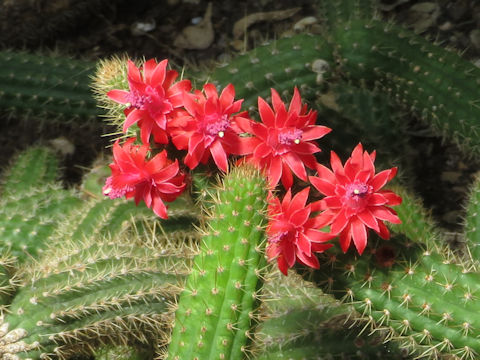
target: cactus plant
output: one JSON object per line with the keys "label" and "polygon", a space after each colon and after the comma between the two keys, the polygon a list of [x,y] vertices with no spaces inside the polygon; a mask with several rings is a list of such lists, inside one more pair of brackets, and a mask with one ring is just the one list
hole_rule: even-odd
{"label": "cactus plant", "polygon": [[206,234],[200,246],[200,252],[196,257],[190,274],[185,285],[185,289],[180,297],[174,327],[167,356],[172,359],[201,358],[240,359],[246,354],[250,323],[254,314],[254,306],[257,283],[261,275],[261,270],[264,266],[262,253],[263,231],[265,223],[266,193],[264,179],[255,169],[247,167],[233,169],[224,180],[222,188],[218,189],[218,196],[212,210],[212,216],[205,230]]}
{"label": "cactus plant", "polygon": [[[249,233],[256,244],[264,242],[262,232],[252,227],[251,215],[264,211],[266,192],[259,177],[234,169],[226,177],[224,190],[217,195],[222,201],[209,208],[212,217],[181,296],[170,301],[178,301],[175,326],[171,338],[157,342],[170,342],[168,349],[159,345],[159,353],[173,358],[243,358],[249,348],[258,359],[290,358],[315,358],[321,352],[339,354],[337,337],[353,338],[342,329],[332,329],[331,315],[348,313],[360,326],[356,332],[376,334],[374,339],[392,340],[421,357],[448,356],[459,359],[475,358],[480,351],[475,300],[478,289],[477,184],[473,186],[465,217],[465,248],[453,252],[444,244],[442,233],[408,192],[398,188],[405,202],[397,209],[404,224],[391,227],[395,235],[389,243],[371,240],[364,255],[344,254],[335,247],[320,256],[321,268],[306,273],[328,292],[350,304],[357,311],[352,313],[347,306],[330,305],[324,313],[311,304],[305,307],[289,304],[283,295],[288,313],[254,312],[254,301],[266,300],[259,310],[269,310],[269,295],[256,276],[266,267],[254,244],[247,250],[243,232]],[[387,106],[376,112],[365,106],[387,98],[416,113],[441,137],[458,145],[467,156],[476,156],[480,148],[476,119],[480,113],[476,100],[480,71],[458,56],[394,25],[373,18],[373,1],[343,0],[339,2],[319,2],[320,14],[327,18],[325,33],[318,35],[295,35],[257,48],[208,73],[191,71],[198,84],[209,78],[222,87],[232,82],[247,109],[253,110],[257,96],[267,97],[274,86],[281,94],[298,86],[304,99],[318,103],[322,114],[330,116],[328,125],[334,129],[351,126],[338,134],[332,144],[352,142],[352,132],[386,148],[392,141],[391,156],[400,157],[405,147],[402,123],[397,126],[389,119],[394,108]],[[67,217],[69,224],[56,229],[46,253],[20,267],[22,286],[14,297],[4,321],[13,329],[29,329],[24,341],[43,346],[46,353],[55,353],[55,341],[63,342],[57,350],[66,355],[65,349],[102,343],[102,331],[86,345],[84,336],[96,324],[105,324],[136,310],[137,304],[126,301],[123,309],[112,309],[113,295],[129,300],[130,268],[121,259],[138,256],[140,260],[151,255],[143,242],[130,246],[112,244],[112,240],[124,236],[122,222],[131,227],[131,209],[124,203],[92,199],[87,204],[83,203]],[[180,198],[170,206],[172,220],[159,222],[162,232],[136,220],[134,225],[143,228],[130,234],[140,238],[153,228],[155,236],[165,238],[173,261],[182,263],[168,244],[184,236],[185,225],[199,220],[190,200]],[[104,94],[111,89],[128,89],[125,68],[105,62],[97,73],[97,96],[119,125],[123,120],[123,107],[109,101]],[[144,270],[137,286],[153,287],[179,282],[178,277],[156,278],[160,270],[150,266]],[[11,201],[5,204],[16,215],[6,216],[5,224],[16,223],[25,204],[37,202],[34,193],[22,204]],[[169,309],[154,296],[138,311],[172,315]],[[86,265],[94,253],[116,254],[122,249],[124,256],[92,259],[92,267],[86,266],[84,272],[68,266],[68,262]],[[31,319],[51,326],[52,340],[41,336],[44,332],[22,318],[31,313]],[[126,274],[108,273],[115,281],[102,278],[105,265],[127,266]],[[28,91],[13,81],[7,82],[7,108],[16,101],[11,91],[17,86],[21,94]],[[56,304],[56,315],[63,323],[48,317],[51,312],[31,310],[43,302],[46,307]],[[156,328],[153,314],[146,327],[156,333],[168,331],[168,320]],[[193,182],[201,190],[209,187],[209,181],[193,171]],[[336,105],[325,110],[322,100],[328,92],[336,94]],[[19,346],[21,331],[15,330],[9,349]],[[95,281],[91,288],[85,290],[82,282],[91,272]],[[307,300],[318,299],[318,292],[302,290]],[[250,257],[232,265],[232,258],[241,253]],[[65,254],[54,247],[67,238]],[[211,197],[202,190],[197,200],[204,203]],[[84,291],[85,302],[76,302],[75,293]],[[342,350],[357,352],[355,344],[347,343]],[[253,215],[259,226],[265,221],[261,215]],[[25,356],[40,356],[36,349],[31,349]],[[64,266],[55,260],[63,256],[68,261]],[[135,216],[141,217],[146,209],[138,208]],[[105,314],[92,314],[93,309],[105,310]],[[126,339],[126,335],[120,330],[117,339]],[[326,341],[321,350],[316,346],[318,341]],[[377,135],[388,133],[387,142]],[[232,178],[244,185],[231,185]],[[14,291],[9,287],[7,303]],[[52,295],[41,299],[42,291]],[[78,96],[84,96],[83,89],[78,89]],[[320,324],[306,323],[313,318]],[[5,272],[4,284],[11,276]],[[227,248],[231,255],[221,256]],[[134,333],[143,340],[142,331]],[[260,325],[251,324],[252,316]],[[219,242],[218,233],[226,234]],[[283,321],[289,324],[278,330]]]}

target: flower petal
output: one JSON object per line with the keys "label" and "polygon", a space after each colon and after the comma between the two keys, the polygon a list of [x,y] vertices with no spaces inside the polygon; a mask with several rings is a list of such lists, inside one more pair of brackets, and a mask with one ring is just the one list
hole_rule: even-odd
{"label": "flower petal", "polygon": [[266,101],[259,97],[258,100],[258,108],[261,119],[263,123],[264,124],[268,127],[275,127],[275,115],[273,111],[267,103]]}
{"label": "flower petal", "polygon": [[365,226],[361,221],[357,219],[353,219],[351,222],[351,231],[353,239],[354,244],[359,254],[362,255],[367,243],[367,231]]}
{"label": "flower petal", "polygon": [[212,143],[210,147],[210,152],[212,155],[214,161],[218,168],[224,172],[228,172],[228,166],[227,155],[220,141],[217,140]]}

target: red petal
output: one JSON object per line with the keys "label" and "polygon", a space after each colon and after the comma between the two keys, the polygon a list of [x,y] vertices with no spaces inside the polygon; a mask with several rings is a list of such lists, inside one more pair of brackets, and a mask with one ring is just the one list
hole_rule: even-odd
{"label": "red petal", "polygon": [[163,85],[164,82],[166,77],[166,68],[168,64],[168,60],[164,59],[156,65],[152,72],[151,76],[150,83],[153,86],[159,86]]}
{"label": "red petal", "polygon": [[208,83],[203,86],[203,89],[208,99],[211,99],[216,103],[218,99],[218,93],[216,88],[214,84],[210,83]]}
{"label": "red petal", "polygon": [[148,84],[154,86],[157,84],[152,84],[151,79],[153,72],[157,65],[157,63],[154,59],[150,59],[143,64],[143,73],[145,81]]}
{"label": "red petal", "polygon": [[229,171],[228,170],[228,166],[227,155],[224,150],[220,141],[216,140],[211,144],[210,148],[210,152],[212,155],[214,161],[218,168],[225,172]]}
{"label": "red petal", "polygon": [[128,98],[130,93],[127,91],[114,89],[108,92],[107,91],[107,96],[111,99],[118,103],[123,104],[129,103],[128,102]]}
{"label": "red petal", "polygon": [[290,169],[286,163],[282,162],[282,173],[281,182],[285,189],[290,189],[293,185],[293,178],[292,173]]}
{"label": "red petal", "polygon": [[354,218],[351,222],[351,229],[353,240],[359,254],[361,255],[363,252],[366,246],[367,242],[367,233],[365,225],[359,220]]}
{"label": "red petal", "polygon": [[[305,207],[305,205],[308,199],[310,187],[306,187],[295,195],[289,205],[287,212],[291,214],[292,213],[298,210],[306,208]],[[302,222],[300,225],[303,224]]]}
{"label": "red petal", "polygon": [[387,227],[382,221],[378,221],[379,226],[379,230],[377,233],[382,239],[387,240],[390,238],[390,232]]}
{"label": "red petal", "polygon": [[260,143],[255,149],[253,153],[253,157],[259,160],[264,158],[271,154],[271,148],[267,145],[264,143]]}
{"label": "red petal", "polygon": [[131,60],[128,60],[127,66],[128,68],[128,79],[130,83],[130,81],[139,82],[143,82],[143,80],[142,78],[139,70]]}
{"label": "red petal", "polygon": [[289,241],[284,244],[282,253],[289,268],[293,267],[295,263],[296,258],[295,251],[296,250],[295,246],[296,245]]}
{"label": "red petal", "polygon": [[288,275],[288,266],[284,257],[282,256],[281,256],[277,258],[277,262],[279,270],[286,276]]}
{"label": "red petal", "polygon": [[343,174],[344,172],[344,170],[341,161],[338,156],[335,152],[331,151],[331,161],[330,159],[331,167],[332,169],[335,174],[338,173]]}
{"label": "red petal", "polygon": [[273,108],[276,113],[286,113],[286,110],[285,105],[281,99],[278,93],[275,89],[271,88],[271,95]]}
{"label": "red petal", "polygon": [[[228,84],[223,90],[220,95],[220,96],[219,100],[223,110],[229,107],[233,102],[235,96],[235,92],[234,87],[232,84]],[[233,111],[233,112],[237,112],[238,110],[237,111]]]}
{"label": "red petal", "polygon": [[316,168],[318,174],[318,178],[324,179],[326,181],[330,183],[332,183],[332,185],[336,183],[336,178],[333,172],[329,169],[323,165],[317,163],[315,167],[315,170]]}
{"label": "red petal", "polygon": [[168,219],[167,210],[167,209],[160,197],[155,197],[153,203],[152,209],[156,215],[163,219]]}
{"label": "red petal", "polygon": [[142,117],[143,113],[141,110],[135,109],[129,113],[126,118],[123,128],[123,132],[126,132],[127,129],[136,122],[140,120]]}
{"label": "red petal", "polygon": [[372,193],[368,199],[368,205],[371,206],[379,206],[387,204],[387,199],[380,193]]}
{"label": "red petal", "polygon": [[361,220],[363,224],[372,229],[378,232],[379,230],[378,223],[376,219],[368,209],[357,214],[357,217]]}
{"label": "red petal", "polygon": [[296,153],[301,154],[303,154],[307,155],[316,153],[321,151],[321,150],[318,146],[313,143],[307,142],[301,142],[298,144],[293,145],[293,149]]}
{"label": "red petal", "polygon": [[343,231],[349,222],[349,220],[345,215],[345,211],[343,208],[337,215],[333,221],[331,228],[331,233],[335,235],[338,234]]}
{"label": "red petal", "polygon": [[384,206],[379,206],[381,207],[373,207],[369,208],[369,209],[375,217],[381,220],[388,221],[392,223],[398,224],[402,222],[401,221],[394,210]]}
{"label": "red petal", "polygon": [[275,115],[273,111],[267,103],[263,99],[259,97],[258,100],[258,108],[261,119],[264,124],[268,127],[275,127]]}
{"label": "red petal", "polygon": [[303,130],[302,137],[302,141],[308,141],[317,139],[321,138],[332,131],[333,130],[329,128],[324,126],[308,126]]}
{"label": "red petal", "polygon": [[231,153],[239,155],[247,155],[253,153],[257,146],[261,144],[257,138],[253,137],[243,137],[239,139],[238,147],[234,150],[236,151]]}
{"label": "red petal", "polygon": [[316,243],[322,243],[330,240],[335,237],[334,235],[314,229],[309,229],[305,231],[304,232],[305,236],[307,236],[311,242]]}
{"label": "red petal", "polygon": [[380,189],[388,182],[391,172],[391,170],[383,170],[374,176],[372,180],[368,183],[373,187],[373,191],[376,192]]}
{"label": "red petal", "polygon": [[280,157],[273,157],[270,162],[270,165],[268,171],[269,184],[271,187],[275,187],[278,183],[281,177],[282,173],[282,162]]}
{"label": "red petal", "polygon": [[343,252],[346,253],[350,245],[352,238],[350,226],[346,228],[339,234],[339,242]]}
{"label": "red petal", "polygon": [[402,203],[402,198],[398,195],[393,192],[388,190],[383,190],[385,191],[380,191],[379,194],[381,194],[387,200],[387,204],[392,206],[399,205]]}
{"label": "red petal", "polygon": [[[164,89],[165,93],[170,93],[170,91],[169,90],[175,85],[174,82],[178,76],[178,72],[174,70],[167,70],[165,75],[165,79],[163,80],[162,87]],[[190,89],[186,90],[189,91]]]}
{"label": "red petal", "polygon": [[304,164],[297,154],[290,152],[287,153],[283,155],[283,157],[286,162],[295,175],[301,179],[305,181],[307,180],[307,176]]}
{"label": "red petal", "polygon": [[149,144],[150,138],[151,133],[153,128],[154,123],[151,121],[143,121],[141,124],[140,128],[140,132],[141,138],[142,143],[146,145]]}
{"label": "red petal", "polygon": [[246,133],[253,134],[252,124],[254,123],[252,119],[244,117],[236,116],[235,118],[235,122],[242,131]]}
{"label": "red petal", "polygon": [[337,209],[342,208],[343,204],[341,200],[338,196],[328,196],[323,199],[323,200],[326,206],[331,209]]}
{"label": "red petal", "polygon": [[318,191],[324,195],[328,196],[332,196],[335,195],[335,185],[325,179],[318,177],[313,176],[309,176],[309,178],[308,178],[310,182]]}
{"label": "red petal", "polygon": [[301,96],[296,86],[294,89],[294,93],[292,98],[288,109],[288,113],[291,113],[300,114],[301,108],[302,108],[301,101]]}
{"label": "red petal", "polygon": [[310,207],[305,207],[307,208],[299,209],[297,210],[290,215],[290,223],[296,227],[300,227],[305,224],[305,222],[309,219],[310,213],[311,212]]}
{"label": "red petal", "polygon": [[[299,252],[306,254],[307,256],[311,256],[311,244],[309,240],[304,234],[300,233],[301,234],[298,234],[297,248],[301,251]],[[297,251],[297,255],[298,257],[298,253]]]}

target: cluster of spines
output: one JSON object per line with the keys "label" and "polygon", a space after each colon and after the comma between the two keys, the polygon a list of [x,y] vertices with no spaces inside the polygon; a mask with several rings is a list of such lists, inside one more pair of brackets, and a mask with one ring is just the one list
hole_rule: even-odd
{"label": "cluster of spines", "polygon": [[255,313],[255,302],[258,296],[258,289],[265,262],[263,249],[266,203],[265,180],[257,171],[247,166],[242,166],[231,170],[225,177],[222,187],[219,189],[212,208],[208,210],[211,214],[205,226],[199,253],[196,257],[183,291],[179,299],[175,317],[175,324],[168,351],[168,359],[240,359],[245,356]]}

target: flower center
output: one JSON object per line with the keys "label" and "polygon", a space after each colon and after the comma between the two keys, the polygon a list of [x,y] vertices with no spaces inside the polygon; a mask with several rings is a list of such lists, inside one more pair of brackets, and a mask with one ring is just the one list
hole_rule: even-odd
{"label": "flower center", "polygon": [[278,134],[278,142],[281,144],[286,145],[299,144],[301,140],[303,132],[302,130],[295,128],[288,128],[286,129],[281,129]]}
{"label": "flower center", "polygon": [[363,210],[368,203],[368,198],[370,193],[371,195],[373,187],[363,183],[357,182],[351,183],[353,184],[348,184],[345,188],[345,194],[342,199],[344,205],[345,205],[352,209],[359,210]]}
{"label": "flower center", "polygon": [[106,179],[105,185],[102,190],[104,195],[109,197],[110,199],[114,199],[122,197],[127,193],[133,191],[135,188],[131,186],[127,185],[126,185],[121,188],[114,188],[112,185],[112,178],[111,176]]}
{"label": "flower center", "polygon": [[140,110],[147,110],[153,118],[158,114],[166,114],[174,109],[169,99],[165,97],[163,93],[159,93],[157,89],[149,85],[145,87],[143,93],[135,89],[129,92],[127,107],[133,107]]}
{"label": "flower center", "polygon": [[222,138],[224,137],[226,129],[229,127],[230,123],[227,114],[220,115],[218,114],[209,114],[211,115],[206,115],[204,120],[205,124],[204,130],[206,135],[215,136]]}
{"label": "flower center", "polygon": [[284,238],[289,234],[289,231],[282,231],[284,232],[279,232],[272,236],[269,236],[268,241],[269,243],[276,244],[281,243]]}
{"label": "flower center", "polygon": [[134,90],[129,93],[127,107],[134,107],[141,110],[144,110],[146,105],[152,102],[151,97],[147,94],[142,94],[139,92],[135,90]]}

